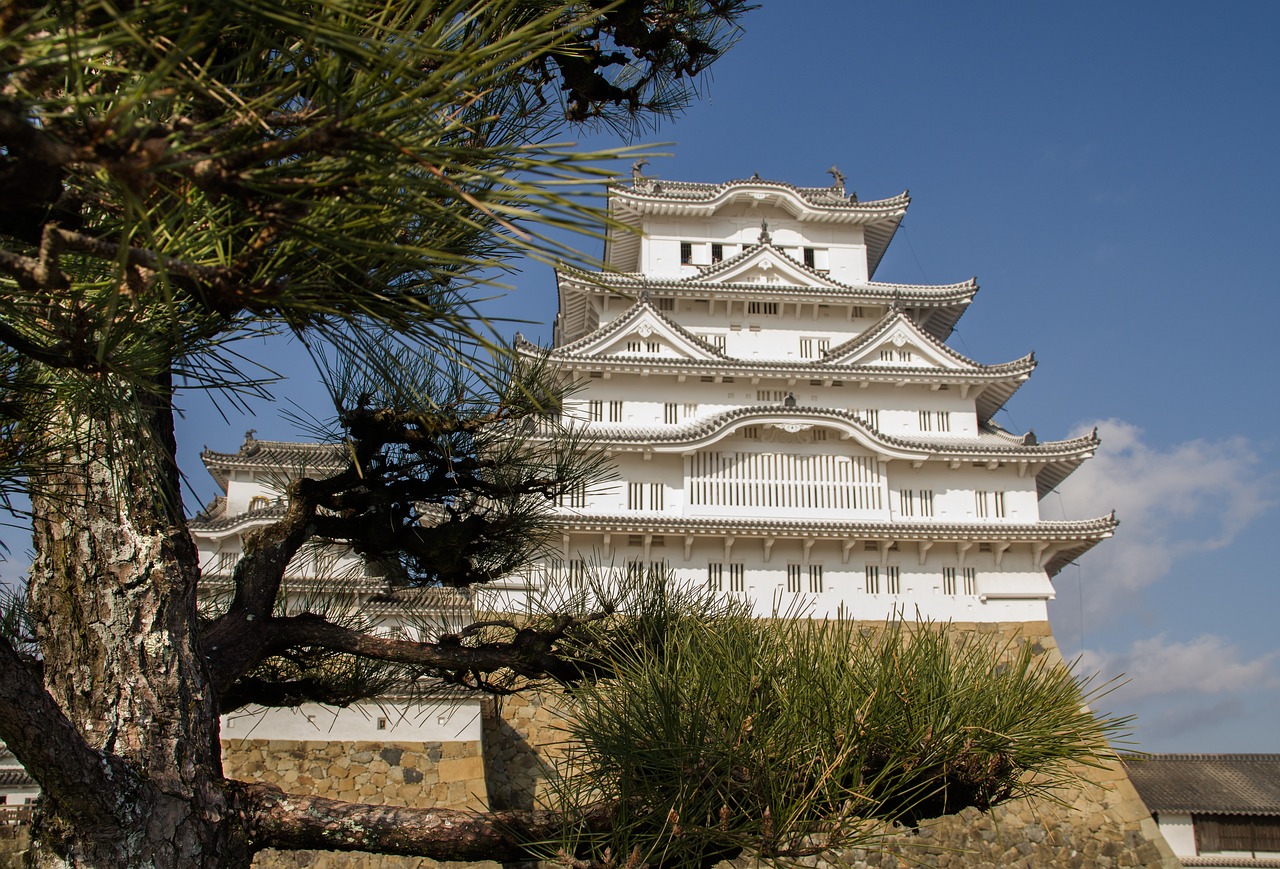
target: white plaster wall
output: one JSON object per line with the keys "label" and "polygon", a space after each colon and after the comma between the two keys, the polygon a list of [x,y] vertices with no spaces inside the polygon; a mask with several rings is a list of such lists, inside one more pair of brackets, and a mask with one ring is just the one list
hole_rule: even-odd
{"label": "white plaster wall", "polygon": [[315,704],[305,704],[295,709],[271,709],[254,712],[238,712],[221,717],[223,739],[357,741],[386,740],[414,742],[443,741],[481,741],[480,704],[478,700],[444,699],[411,704],[402,702],[363,702],[343,709]]}
{"label": "white plaster wall", "polygon": [[[744,564],[744,597],[750,600],[757,615],[769,616],[777,609],[800,607],[813,617],[834,617],[841,612],[858,619],[883,619],[898,614],[944,621],[1037,621],[1047,619],[1046,601],[1054,591],[1043,571],[1031,568],[1029,547],[1021,543],[1005,555],[1003,568],[996,568],[992,554],[968,554],[963,564],[977,568],[977,590],[966,595],[961,582],[955,595],[943,594],[942,567],[960,564],[954,544],[938,544],[930,549],[922,565],[915,544],[903,544],[901,551],[868,551],[857,541],[845,558],[843,541],[818,539],[809,549],[807,559],[803,541],[778,539],[765,558],[765,538],[740,536],[726,544],[724,538],[700,537],[693,542],[686,560],[683,537],[666,534],[662,546],[650,545],[648,562],[665,561],[675,580],[698,588],[706,584],[709,563]],[[645,560],[643,542],[631,543],[626,533],[614,533],[607,551],[598,535],[573,535],[561,555],[565,558],[581,558],[600,568],[606,581],[622,581],[621,572],[628,560]],[[787,592],[787,565],[801,564],[801,593]],[[865,565],[881,566],[880,592],[867,593]],[[810,593],[808,565],[823,566],[823,591]],[[900,573],[900,593],[889,594],[884,566],[898,566]],[[540,576],[553,576],[552,581],[560,581],[544,564]],[[730,593],[727,567],[723,579],[725,593]],[[1014,594],[1018,597],[983,597],[990,594]]]}
{"label": "white plaster wall", "polygon": [[741,251],[744,246],[758,243],[762,220],[767,220],[773,245],[793,251],[799,259],[798,248],[809,246],[826,250],[830,276],[844,283],[867,281],[867,254],[862,226],[800,222],[781,209],[738,207],[726,208],[710,219],[649,217],[644,222],[644,237],[641,247],[641,271],[656,277],[675,277],[695,273],[694,268],[680,265],[679,246],[682,241],[693,244],[693,264],[710,265],[710,243],[717,242],[726,245],[725,258]]}

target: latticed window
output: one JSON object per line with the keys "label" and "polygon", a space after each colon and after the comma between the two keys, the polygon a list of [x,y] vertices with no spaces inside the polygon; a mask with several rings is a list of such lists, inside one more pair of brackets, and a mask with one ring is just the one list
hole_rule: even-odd
{"label": "latticed window", "polygon": [[664,403],[664,423],[669,424],[679,424],[679,405],[676,403]]}
{"label": "latticed window", "polygon": [[926,517],[932,517],[934,514],[934,491],[926,489],[917,491],[920,508],[920,515]]}
{"label": "latticed window", "polygon": [[787,571],[787,591],[793,593],[799,593],[802,589],[802,585],[803,564],[788,564]]}
{"label": "latticed window", "polygon": [[956,595],[956,585],[957,569],[953,567],[944,567],[942,570],[942,592],[946,595]]}
{"label": "latticed window", "polygon": [[777,315],[779,312],[779,303],[775,302],[766,302],[752,301],[748,303],[748,315]]}
{"label": "latticed window", "polygon": [[629,353],[637,353],[641,352],[642,342],[638,340],[628,340],[626,343],[626,351]]}
{"label": "latticed window", "polygon": [[885,577],[886,593],[892,595],[897,595],[901,593],[900,574],[900,568],[897,566],[889,566],[885,568]]}
{"label": "latticed window", "polygon": [[241,556],[241,552],[219,552],[217,558],[217,572],[222,573],[231,573]]}
{"label": "latticed window", "polygon": [[587,562],[583,559],[572,559],[564,565],[564,573],[566,582],[570,588],[582,590],[587,584]]}
{"label": "latticed window", "polygon": [[724,563],[708,563],[707,586],[710,591],[718,592],[723,590],[723,585]]}
{"label": "latticed window", "polygon": [[963,590],[964,594],[969,595],[974,595],[977,593],[976,586],[976,568],[971,567],[967,567],[962,570]]}
{"label": "latticed window", "polygon": [[691,264],[693,259],[691,242],[680,242],[680,260],[681,264]]}
{"label": "latticed window", "polygon": [[623,417],[623,402],[619,400],[609,401],[609,422],[621,422]]}
{"label": "latticed window", "polygon": [[713,264],[721,262],[724,258],[724,247],[722,243],[711,243],[711,263]]}
{"label": "latticed window", "polygon": [[580,483],[572,486],[561,495],[561,502],[563,506],[571,508],[582,508],[586,507],[586,483]]}
{"label": "latticed window", "polygon": [[588,404],[588,421],[597,422],[602,421],[603,415],[603,402],[600,400],[590,400]]}
{"label": "latticed window", "polygon": [[1201,853],[1234,852],[1248,853],[1253,858],[1267,856],[1280,851],[1280,817],[1251,815],[1211,815],[1193,814],[1192,819],[1197,851]]}
{"label": "latticed window", "polygon": [[661,352],[662,346],[661,342],[657,341],[645,341],[645,352],[652,354],[657,354]]}
{"label": "latticed window", "polygon": [[675,310],[675,299],[670,297],[657,298],[657,307],[659,311],[670,312]]}
{"label": "latticed window", "polygon": [[808,569],[809,579],[809,593],[821,593],[823,590],[823,565],[810,565]]}
{"label": "latticed window", "polygon": [[745,589],[745,565],[742,563],[729,563],[729,583],[730,591],[735,592],[743,592]]}
{"label": "latticed window", "polygon": [[864,567],[865,587],[866,593],[871,594],[880,594],[880,567],[877,565],[867,565]]}
{"label": "latticed window", "polygon": [[878,409],[863,409],[855,412],[855,415],[873,429],[879,429],[879,413]]}

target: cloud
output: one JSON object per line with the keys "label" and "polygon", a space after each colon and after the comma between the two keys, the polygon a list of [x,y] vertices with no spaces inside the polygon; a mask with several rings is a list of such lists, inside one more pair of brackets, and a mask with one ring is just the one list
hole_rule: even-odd
{"label": "cloud", "polygon": [[1187,642],[1171,641],[1162,633],[1153,637],[1135,641],[1127,651],[1118,653],[1090,650],[1082,652],[1078,672],[1099,673],[1105,679],[1122,674],[1130,681],[1116,692],[1128,699],[1195,695],[1230,695],[1277,685],[1276,663],[1280,658],[1280,650],[1274,650],[1250,659],[1246,658],[1239,647],[1222,637],[1212,634],[1202,634]]}
{"label": "cloud", "polygon": [[[1200,439],[1159,447],[1146,443],[1141,429],[1122,420],[1110,419],[1096,423],[1103,443],[1095,458],[1085,463],[1060,486],[1061,517],[1056,515],[1054,495],[1042,502],[1044,518],[1080,518],[1100,515],[1115,509],[1122,524],[1114,539],[1106,541],[1086,555],[1090,574],[1105,576],[1107,581],[1091,586],[1087,608],[1092,616],[1116,615],[1143,589],[1163,579],[1182,556],[1227,547],[1248,524],[1275,505],[1270,495],[1274,481],[1257,472],[1261,457],[1244,438]],[[1086,433],[1094,424],[1086,424],[1077,434]]]}

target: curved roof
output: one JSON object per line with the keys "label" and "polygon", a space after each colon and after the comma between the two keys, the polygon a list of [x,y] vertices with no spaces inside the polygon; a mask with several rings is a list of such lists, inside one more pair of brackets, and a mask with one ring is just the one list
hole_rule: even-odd
{"label": "curved roof", "polygon": [[[761,179],[757,177],[714,183],[683,182],[641,177],[634,178],[631,184],[612,184],[608,192],[608,208],[611,217],[621,223],[639,229],[644,215],[708,217],[727,206],[745,201],[755,206],[770,206],[784,211],[799,221],[865,225],[869,273],[874,274],[911,201],[908,191],[887,199],[860,202],[855,195],[845,196],[843,186],[817,188],[799,187],[785,182]],[[605,260],[616,267],[626,268],[639,253],[639,233],[610,228],[606,240]]]}
{"label": "curved roof", "polygon": [[[892,309],[878,322],[859,335],[828,351],[822,359],[800,361],[735,359],[684,328],[655,307],[645,292],[628,311],[576,340],[547,350],[521,339],[515,345],[520,352],[544,354],[567,367],[669,374],[772,375],[790,378],[861,380],[901,383],[950,383],[979,384],[981,389],[975,401],[980,420],[989,420],[1011,397],[1037,366],[1033,353],[1016,360],[990,365],[977,362],[950,348],[901,311]],[[643,318],[652,318],[700,352],[695,357],[685,358],[647,354],[590,354],[585,351],[625,332]],[[940,359],[955,364],[956,368],[890,365],[877,361],[866,363],[841,363],[883,340],[897,325],[908,331],[916,343],[932,349]]]}
{"label": "curved roof", "polygon": [[908,438],[885,434],[871,427],[853,412],[829,408],[769,406],[746,406],[700,418],[678,425],[629,426],[603,423],[591,423],[591,433],[597,445],[627,452],[683,452],[708,446],[747,426],[775,424],[788,425],[804,422],[835,428],[886,460],[927,461],[932,460],[999,461],[1034,464],[1039,497],[1043,497],[1095,452],[1100,442],[1096,431],[1080,437],[1058,441],[1032,442],[987,425],[974,437],[937,436]]}
{"label": "curved roof", "polygon": [[304,443],[256,440],[251,429],[237,453],[224,453],[206,448],[201,453],[201,461],[225,492],[228,482],[228,471],[239,469],[271,469],[294,472],[334,472],[344,467],[349,455],[347,447],[342,444]]}
{"label": "curved roof", "polygon": [[683,535],[811,538],[845,540],[871,540],[938,543],[959,542],[999,542],[1044,543],[1053,545],[1053,553],[1043,565],[1051,577],[1100,542],[1112,536],[1119,524],[1113,514],[1086,520],[1056,521],[1016,524],[851,521],[761,518],[689,517],[664,515],[660,513],[631,513],[627,514],[604,514],[560,515],[553,520],[565,531],[618,534],[637,533]]}
{"label": "curved roof", "polygon": [[[573,340],[589,329],[586,298],[592,293],[613,292],[628,296],[638,296],[646,292],[675,297],[700,298],[716,297],[795,302],[841,301],[852,304],[897,305],[902,308],[918,311],[925,328],[938,339],[945,339],[980,288],[975,278],[950,284],[923,285],[869,281],[854,283],[836,281],[806,266],[769,244],[756,244],[700,273],[681,278],[654,278],[635,272],[595,272],[563,267],[556,272],[559,294],[559,315],[564,334]],[[715,280],[720,275],[758,254],[763,249],[786,260],[796,273],[814,279],[812,284],[766,284]]]}
{"label": "curved roof", "polygon": [[1219,814],[1280,815],[1280,754],[1156,754],[1125,758],[1125,766],[1131,781],[1150,811]]}

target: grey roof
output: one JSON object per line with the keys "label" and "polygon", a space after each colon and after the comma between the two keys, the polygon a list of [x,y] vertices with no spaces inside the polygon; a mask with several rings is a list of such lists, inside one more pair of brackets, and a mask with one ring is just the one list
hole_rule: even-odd
{"label": "grey roof", "polygon": [[1156,812],[1182,812],[1200,814],[1231,814],[1280,815],[1280,754],[1156,754],[1124,759],[1130,779],[1149,810]]}
{"label": "grey roof", "polygon": [[19,767],[17,768],[8,768],[0,769],[0,788],[12,788],[17,787],[26,788],[35,787],[36,783],[32,777],[23,769]]}
{"label": "grey roof", "polygon": [[1113,535],[1119,523],[1113,514],[1086,520],[1055,520],[1032,523],[950,523],[926,521],[895,521],[792,520],[776,518],[743,518],[671,516],[660,513],[630,514],[560,514],[552,520],[564,530],[612,534],[645,533],[673,535],[789,537],[852,540],[991,542],[1052,542],[1060,545],[1043,566],[1051,578],[1099,542]]}
{"label": "grey roof", "polygon": [[228,481],[227,471],[234,469],[272,469],[279,471],[298,473],[332,473],[344,468],[349,454],[347,446],[343,444],[308,443],[256,440],[249,432],[238,453],[227,453],[206,449],[201,452],[201,459],[210,473],[225,491]]}

